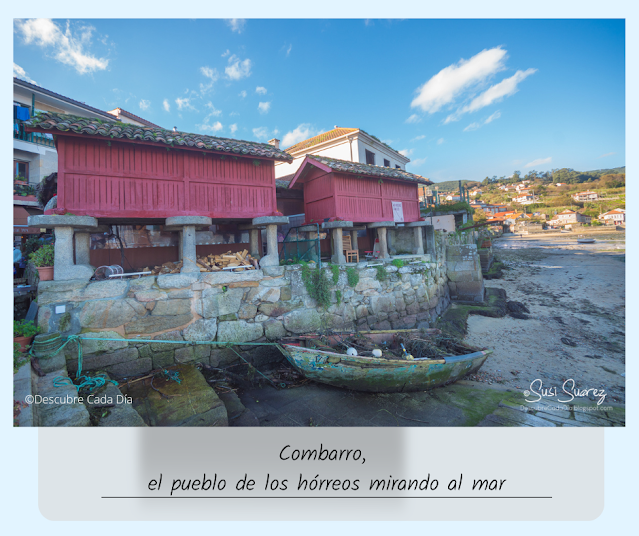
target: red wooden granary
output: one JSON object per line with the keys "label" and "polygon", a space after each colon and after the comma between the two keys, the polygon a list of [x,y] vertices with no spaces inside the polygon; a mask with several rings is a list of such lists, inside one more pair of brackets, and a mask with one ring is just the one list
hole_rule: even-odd
{"label": "red wooden granary", "polygon": [[108,220],[162,219],[179,216],[204,216],[219,220],[245,220],[258,217],[278,215],[275,193],[274,160],[291,162],[292,156],[270,145],[166,130],[156,127],[141,126],[46,112],[33,118],[28,129],[33,132],[49,132],[54,134],[58,153],[58,191],[57,208],[47,213],[83,215]]}
{"label": "red wooden granary", "polygon": [[402,170],[357,163],[314,155],[308,155],[289,184],[289,188],[293,188],[297,185],[303,185],[306,222],[322,222],[330,220],[343,220],[355,223],[394,222],[393,202],[401,204],[404,223],[414,222],[420,219],[418,188],[420,184],[433,184],[428,179]]}

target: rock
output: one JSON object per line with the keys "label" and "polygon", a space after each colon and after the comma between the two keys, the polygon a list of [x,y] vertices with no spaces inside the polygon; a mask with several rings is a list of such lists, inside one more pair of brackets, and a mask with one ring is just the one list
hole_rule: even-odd
{"label": "rock", "polygon": [[86,286],[82,294],[83,300],[93,300],[123,296],[126,292],[128,288],[128,282],[121,280],[107,280],[105,281],[93,282]]}
{"label": "rock", "polygon": [[146,304],[139,303],[139,302],[132,298],[126,298],[125,300],[128,305],[132,307],[135,312],[138,316],[144,316],[147,312]]}
{"label": "rock", "polygon": [[140,333],[147,334],[151,334],[169,329],[181,327],[189,323],[194,317],[190,314],[183,314],[185,315],[169,316],[148,316],[124,325],[125,333],[130,334],[136,334]]}
{"label": "rock", "polygon": [[232,289],[228,289],[225,293],[220,289],[214,288],[203,290],[200,303],[202,312],[198,311],[204,318],[211,318],[231,314],[238,313],[241,305],[244,292],[242,288]]}
{"label": "rock", "polygon": [[157,276],[157,284],[160,289],[168,289],[185,288],[189,287],[194,283],[198,281],[199,273],[181,273],[177,274],[165,274]]}
{"label": "rock", "polygon": [[183,332],[184,340],[191,341],[214,341],[217,331],[217,319],[201,319],[194,322],[185,328]]}
{"label": "rock", "polygon": [[146,373],[152,370],[152,359],[145,358],[145,359],[138,358],[138,359],[132,361],[121,363],[108,367],[107,370],[111,375],[122,377],[127,377],[134,376]]}
{"label": "rock", "polygon": [[157,302],[152,312],[152,316],[168,316],[185,315],[191,313],[191,299],[170,299]]}
{"label": "rock", "polygon": [[285,330],[295,333],[305,333],[319,330],[322,326],[322,317],[315,309],[299,309],[287,314],[283,317]]}
{"label": "rock", "polygon": [[163,291],[155,289],[146,289],[135,292],[135,297],[137,301],[142,302],[148,302],[161,300],[165,300],[168,298],[168,294]]}
{"label": "rock", "polygon": [[169,298],[172,299],[188,298],[192,298],[194,294],[192,290],[188,288],[184,289],[172,290],[169,290],[168,295]]}
{"label": "rock", "polygon": [[105,397],[115,405],[107,409],[107,415],[100,417],[97,426],[100,427],[135,427],[146,426],[143,420],[133,407],[122,398],[120,390],[114,385],[108,382],[105,387],[101,391],[96,392],[96,396],[101,398]]}
{"label": "rock", "polygon": [[257,306],[250,304],[243,304],[240,308],[238,315],[239,319],[253,319],[257,312]]}
{"label": "rock", "polygon": [[264,334],[268,340],[278,340],[286,336],[286,330],[282,322],[275,320],[270,320],[263,323],[264,330]]}
{"label": "rock", "polygon": [[301,307],[301,303],[296,302],[294,303],[286,303],[279,302],[275,303],[263,303],[259,305],[258,309],[259,313],[269,316],[273,317],[277,317],[283,315],[292,311],[297,308]]}
{"label": "rock", "polygon": [[241,272],[233,273],[229,271],[217,272],[211,272],[203,273],[199,276],[201,281],[214,285],[225,285],[230,283],[250,281],[260,281],[264,276],[264,272],[261,270],[252,270]]}
{"label": "rock", "polygon": [[174,354],[176,363],[181,364],[193,361],[195,360],[194,346],[187,346],[180,348],[176,349]]}
{"label": "rock", "polygon": [[395,308],[395,301],[394,296],[372,296],[370,299],[370,304],[373,314],[378,314],[381,312],[392,312]]}
{"label": "rock", "polygon": [[284,274],[285,272],[285,267],[283,266],[271,266],[263,268],[264,275],[269,276],[280,276]]}
{"label": "rock", "polygon": [[343,314],[343,320],[345,324],[354,323],[357,317],[354,307],[350,304],[346,304],[344,307]]}
{"label": "rock", "polygon": [[130,386],[127,394],[133,398],[133,405],[148,426],[228,426],[226,408],[215,392],[208,384],[202,374],[193,365],[179,365],[176,369],[182,383],[171,381],[159,375],[154,379],[154,387],[169,398],[164,398],[150,386],[150,382],[138,382]]}
{"label": "rock", "polygon": [[79,317],[81,327],[90,328],[109,328],[119,326],[128,322],[137,316],[135,310],[124,300],[99,300],[95,301],[89,301],[84,304]]}
{"label": "rock", "polygon": [[[178,342],[173,344],[171,343],[150,343],[150,348],[153,353],[158,352],[170,350],[175,350],[175,349],[184,347],[184,345]],[[164,333],[154,337],[154,340],[171,341],[184,341],[183,337],[180,331],[173,331]]]}
{"label": "rock", "polygon": [[530,313],[529,309],[525,305],[520,302],[512,301],[507,301],[506,305],[509,315],[514,318],[521,319],[528,319],[529,317],[526,313]]}
{"label": "rock", "polygon": [[147,290],[154,286],[156,282],[156,276],[146,276],[139,278],[130,280],[129,287],[130,290],[136,292],[142,290]]}
{"label": "rock", "polygon": [[221,322],[218,327],[218,341],[239,342],[248,342],[256,340],[263,336],[263,328],[261,324],[257,323],[249,323],[240,319],[239,321]]}
{"label": "rock", "polygon": [[368,312],[368,308],[364,305],[359,305],[356,309],[356,315],[357,319],[359,319],[367,317],[369,313]]}
{"label": "rock", "polygon": [[153,369],[163,368],[169,366],[173,365],[175,362],[175,350],[166,350],[168,351],[156,352],[152,353],[152,363]]}
{"label": "rock", "polygon": [[[105,369],[110,366],[121,363],[137,360],[139,356],[138,350],[133,347],[128,347],[116,351],[94,355],[83,355],[83,363],[82,370],[87,371]],[[67,361],[67,369],[71,372],[77,372],[78,368],[78,360],[72,358]]]}
{"label": "rock", "polygon": [[372,278],[361,278],[355,287],[355,292],[362,292],[371,289],[376,290],[380,290],[381,288],[380,282]]}
{"label": "rock", "polygon": [[[100,331],[102,332],[85,333],[81,334],[82,342],[83,356],[98,353],[107,352],[111,352],[119,349],[128,347],[129,343],[119,333],[112,331]],[[73,358],[77,359],[78,356],[77,345],[73,343],[69,343],[65,347],[64,351],[67,358]],[[117,340],[91,340],[95,338],[115,339]]]}
{"label": "rock", "polygon": [[269,279],[265,279],[260,282],[260,285],[264,287],[281,287],[286,286],[290,283],[289,282],[286,278],[282,277],[275,277],[277,278]]}
{"label": "rock", "polygon": [[292,290],[290,286],[284,286],[286,287],[281,287],[280,292],[280,300],[283,301],[288,301],[292,299]]}

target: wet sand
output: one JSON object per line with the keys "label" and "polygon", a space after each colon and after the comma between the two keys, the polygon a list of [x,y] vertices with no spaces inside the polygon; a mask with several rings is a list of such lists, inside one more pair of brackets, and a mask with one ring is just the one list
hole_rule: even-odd
{"label": "wet sand", "polygon": [[494,242],[495,256],[507,266],[502,279],[486,281],[486,286],[505,289],[508,300],[523,302],[530,310],[530,319],[469,317],[467,343],[493,348],[494,352],[481,369],[479,379],[519,390],[528,389],[532,380],[541,379],[544,387],[557,387],[560,392],[563,381],[574,378],[577,388],[605,388],[608,402],[625,403],[625,232],[590,235],[597,240],[594,244],[576,244],[577,233],[504,237]]}

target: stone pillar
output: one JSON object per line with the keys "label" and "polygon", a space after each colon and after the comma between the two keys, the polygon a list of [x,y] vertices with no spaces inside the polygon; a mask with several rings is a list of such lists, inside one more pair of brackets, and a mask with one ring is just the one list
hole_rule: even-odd
{"label": "stone pillar", "polygon": [[261,257],[260,245],[259,240],[259,231],[256,227],[249,230],[250,235],[249,242],[249,252],[251,256],[257,258]]}
{"label": "stone pillar", "polygon": [[352,249],[356,250],[360,249],[358,247],[358,231],[356,230],[350,230],[351,238]]}
{"label": "stone pillar", "polygon": [[178,260],[182,260],[183,258],[183,251],[182,253],[183,247],[183,233],[181,229],[178,233]]}
{"label": "stone pillar", "polygon": [[[37,227],[53,228],[56,238],[54,252],[54,280],[67,280],[78,279],[87,280],[92,277],[94,270],[88,263],[89,243],[89,231],[97,229],[97,219],[89,216],[57,215],[39,215],[28,217],[28,225]],[[79,237],[78,264],[74,263],[74,231],[85,237]]]}
{"label": "stone pillar", "polygon": [[259,263],[261,268],[268,266],[279,266],[279,257],[277,235],[277,225],[285,225],[289,223],[288,217],[284,216],[267,216],[252,219],[252,224],[257,227],[266,226],[267,254],[261,258]]}
{"label": "stone pillar", "polygon": [[334,221],[330,222],[322,222],[322,228],[326,230],[332,230],[332,251],[331,262],[338,264],[346,264],[346,259],[343,252],[343,230],[348,229],[353,227],[353,222],[347,221]]}
{"label": "stone pillar", "polygon": [[414,234],[415,244],[414,248],[413,253],[419,255],[423,255],[424,253],[422,231],[421,227],[414,227]]}
{"label": "stone pillar", "polygon": [[387,227],[381,227],[376,230],[378,235],[380,252],[379,256],[382,260],[390,257],[388,252],[387,237]]}
{"label": "stone pillar", "polygon": [[86,232],[75,232],[75,256],[76,264],[90,265],[90,233]]}
{"label": "stone pillar", "polygon": [[346,264],[346,260],[343,251],[343,232],[341,228],[333,228],[332,231],[332,253],[331,262],[339,264]]}
{"label": "stone pillar", "polygon": [[380,252],[379,257],[381,259],[386,259],[390,257],[388,250],[387,232],[387,228],[391,227],[395,227],[395,223],[388,221],[386,222],[376,222],[368,224],[368,229],[376,229],[378,237],[379,243]]}
{"label": "stone pillar", "polygon": [[196,227],[207,227],[212,225],[212,218],[201,216],[178,216],[166,218],[165,225],[165,230],[178,231],[180,236],[179,241],[179,257],[182,263],[181,273],[191,273],[200,271],[196,262],[197,258],[196,249]]}

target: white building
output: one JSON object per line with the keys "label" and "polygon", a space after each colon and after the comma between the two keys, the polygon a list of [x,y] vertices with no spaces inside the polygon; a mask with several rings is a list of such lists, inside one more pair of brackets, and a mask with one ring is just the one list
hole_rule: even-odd
{"label": "white building", "polygon": [[[279,179],[296,173],[303,161],[306,155],[317,155],[359,163],[400,169],[405,170],[405,165],[411,160],[361,129],[353,128],[342,128],[335,126],[335,128],[329,131],[300,142],[284,150],[294,157],[293,163],[275,162],[275,178]],[[279,140],[273,139],[268,142],[279,148]]]}
{"label": "white building", "polygon": [[625,209],[614,209],[603,214],[599,216],[599,219],[603,221],[608,224],[614,224],[616,225],[625,223]]}
{"label": "white building", "polygon": [[599,199],[599,197],[598,193],[590,191],[584,191],[586,192],[581,192],[573,194],[572,198],[577,201],[593,201]]}

